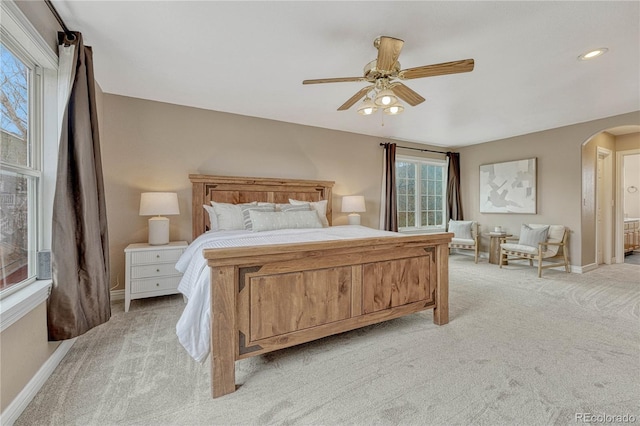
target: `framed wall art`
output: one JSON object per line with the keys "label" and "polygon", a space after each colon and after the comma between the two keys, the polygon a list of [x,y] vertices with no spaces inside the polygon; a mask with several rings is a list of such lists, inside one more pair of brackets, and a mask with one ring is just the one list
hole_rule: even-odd
{"label": "framed wall art", "polygon": [[527,159],[480,165],[480,213],[513,213],[536,214],[536,158]]}

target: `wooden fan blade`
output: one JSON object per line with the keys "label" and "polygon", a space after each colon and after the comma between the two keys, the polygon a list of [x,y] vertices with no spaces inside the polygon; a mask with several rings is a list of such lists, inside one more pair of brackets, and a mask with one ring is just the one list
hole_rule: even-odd
{"label": "wooden fan blade", "polygon": [[317,79],[305,80],[301,83],[304,84],[315,84],[323,83],[346,82],[354,82],[365,81],[367,80],[362,77],[345,77],[343,78],[335,78]]}
{"label": "wooden fan blade", "polygon": [[415,106],[425,101],[426,100],[422,96],[405,85],[401,83],[397,82],[390,85],[389,87],[393,92],[397,96],[412,106]]}
{"label": "wooden fan blade", "polygon": [[348,100],[341,106],[338,109],[338,111],[346,110],[350,108],[352,106],[359,100],[365,96],[365,95],[375,86],[372,85],[365,87],[359,91]]}
{"label": "wooden fan blade", "polygon": [[404,79],[411,79],[444,75],[458,73],[469,72],[474,69],[474,59],[466,59],[457,61],[443,63],[411,68],[400,71],[399,78]]}
{"label": "wooden fan blade", "polygon": [[399,39],[385,36],[381,36],[379,39],[378,54],[376,65],[376,69],[384,71],[392,71],[393,67],[397,60],[403,47],[404,41]]}

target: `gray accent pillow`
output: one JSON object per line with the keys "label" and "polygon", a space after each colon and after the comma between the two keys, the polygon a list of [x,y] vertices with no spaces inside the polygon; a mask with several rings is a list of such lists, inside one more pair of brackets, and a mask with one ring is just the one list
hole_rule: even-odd
{"label": "gray accent pillow", "polygon": [[246,205],[258,205],[254,202],[243,204],[237,204],[221,203],[210,201],[211,204],[216,215],[217,221],[211,220],[211,230],[215,231],[220,230],[240,230],[245,229],[244,226],[241,206]]}
{"label": "gray accent pillow", "polygon": [[548,239],[549,225],[545,226],[537,227],[533,228],[526,224],[522,224],[519,240],[518,244],[533,247],[537,249],[540,242],[544,242]]}
{"label": "gray accent pillow", "polygon": [[454,233],[454,238],[465,239],[473,239],[471,230],[473,221],[465,221],[449,220],[449,226],[448,231]]}
{"label": "gray accent pillow", "polygon": [[271,212],[275,212],[275,204],[266,204],[264,205],[246,205],[241,206],[243,218],[244,229],[247,230],[252,231],[253,227],[250,212],[252,211]]}
{"label": "gray accent pillow", "polygon": [[249,213],[251,217],[252,227],[252,232],[257,232],[282,229],[322,228],[323,227],[316,211],[312,210],[300,211],[268,212],[263,212],[250,209]]}

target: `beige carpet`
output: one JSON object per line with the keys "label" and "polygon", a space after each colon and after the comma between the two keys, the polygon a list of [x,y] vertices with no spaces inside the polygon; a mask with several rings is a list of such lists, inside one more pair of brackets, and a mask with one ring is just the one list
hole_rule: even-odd
{"label": "beige carpet", "polygon": [[80,338],[15,425],[212,425],[216,424],[425,425],[576,424],[576,413],[611,416],[633,415],[640,423],[640,266],[626,264],[607,266],[583,275],[547,270],[539,280],[533,268],[512,264],[504,271],[483,261],[476,266],[468,256],[454,255],[450,262],[450,324],[440,327],[433,325],[430,311],[236,363],[237,381],[242,385],[236,393],[214,400],[210,397],[208,364],[195,364],[178,343],[173,329],[183,306],[180,296],[133,301],[131,311],[125,315],[122,302],[114,304],[113,320]]}

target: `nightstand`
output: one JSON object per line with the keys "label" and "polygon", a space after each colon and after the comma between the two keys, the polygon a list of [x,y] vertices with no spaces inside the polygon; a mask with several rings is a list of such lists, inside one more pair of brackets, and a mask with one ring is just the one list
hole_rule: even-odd
{"label": "nightstand", "polygon": [[125,313],[129,310],[131,300],[136,299],[166,295],[179,293],[177,289],[182,274],[175,269],[175,264],[188,245],[186,241],[175,241],[165,245],[150,245],[146,243],[131,244],[125,248],[126,265],[125,276]]}

